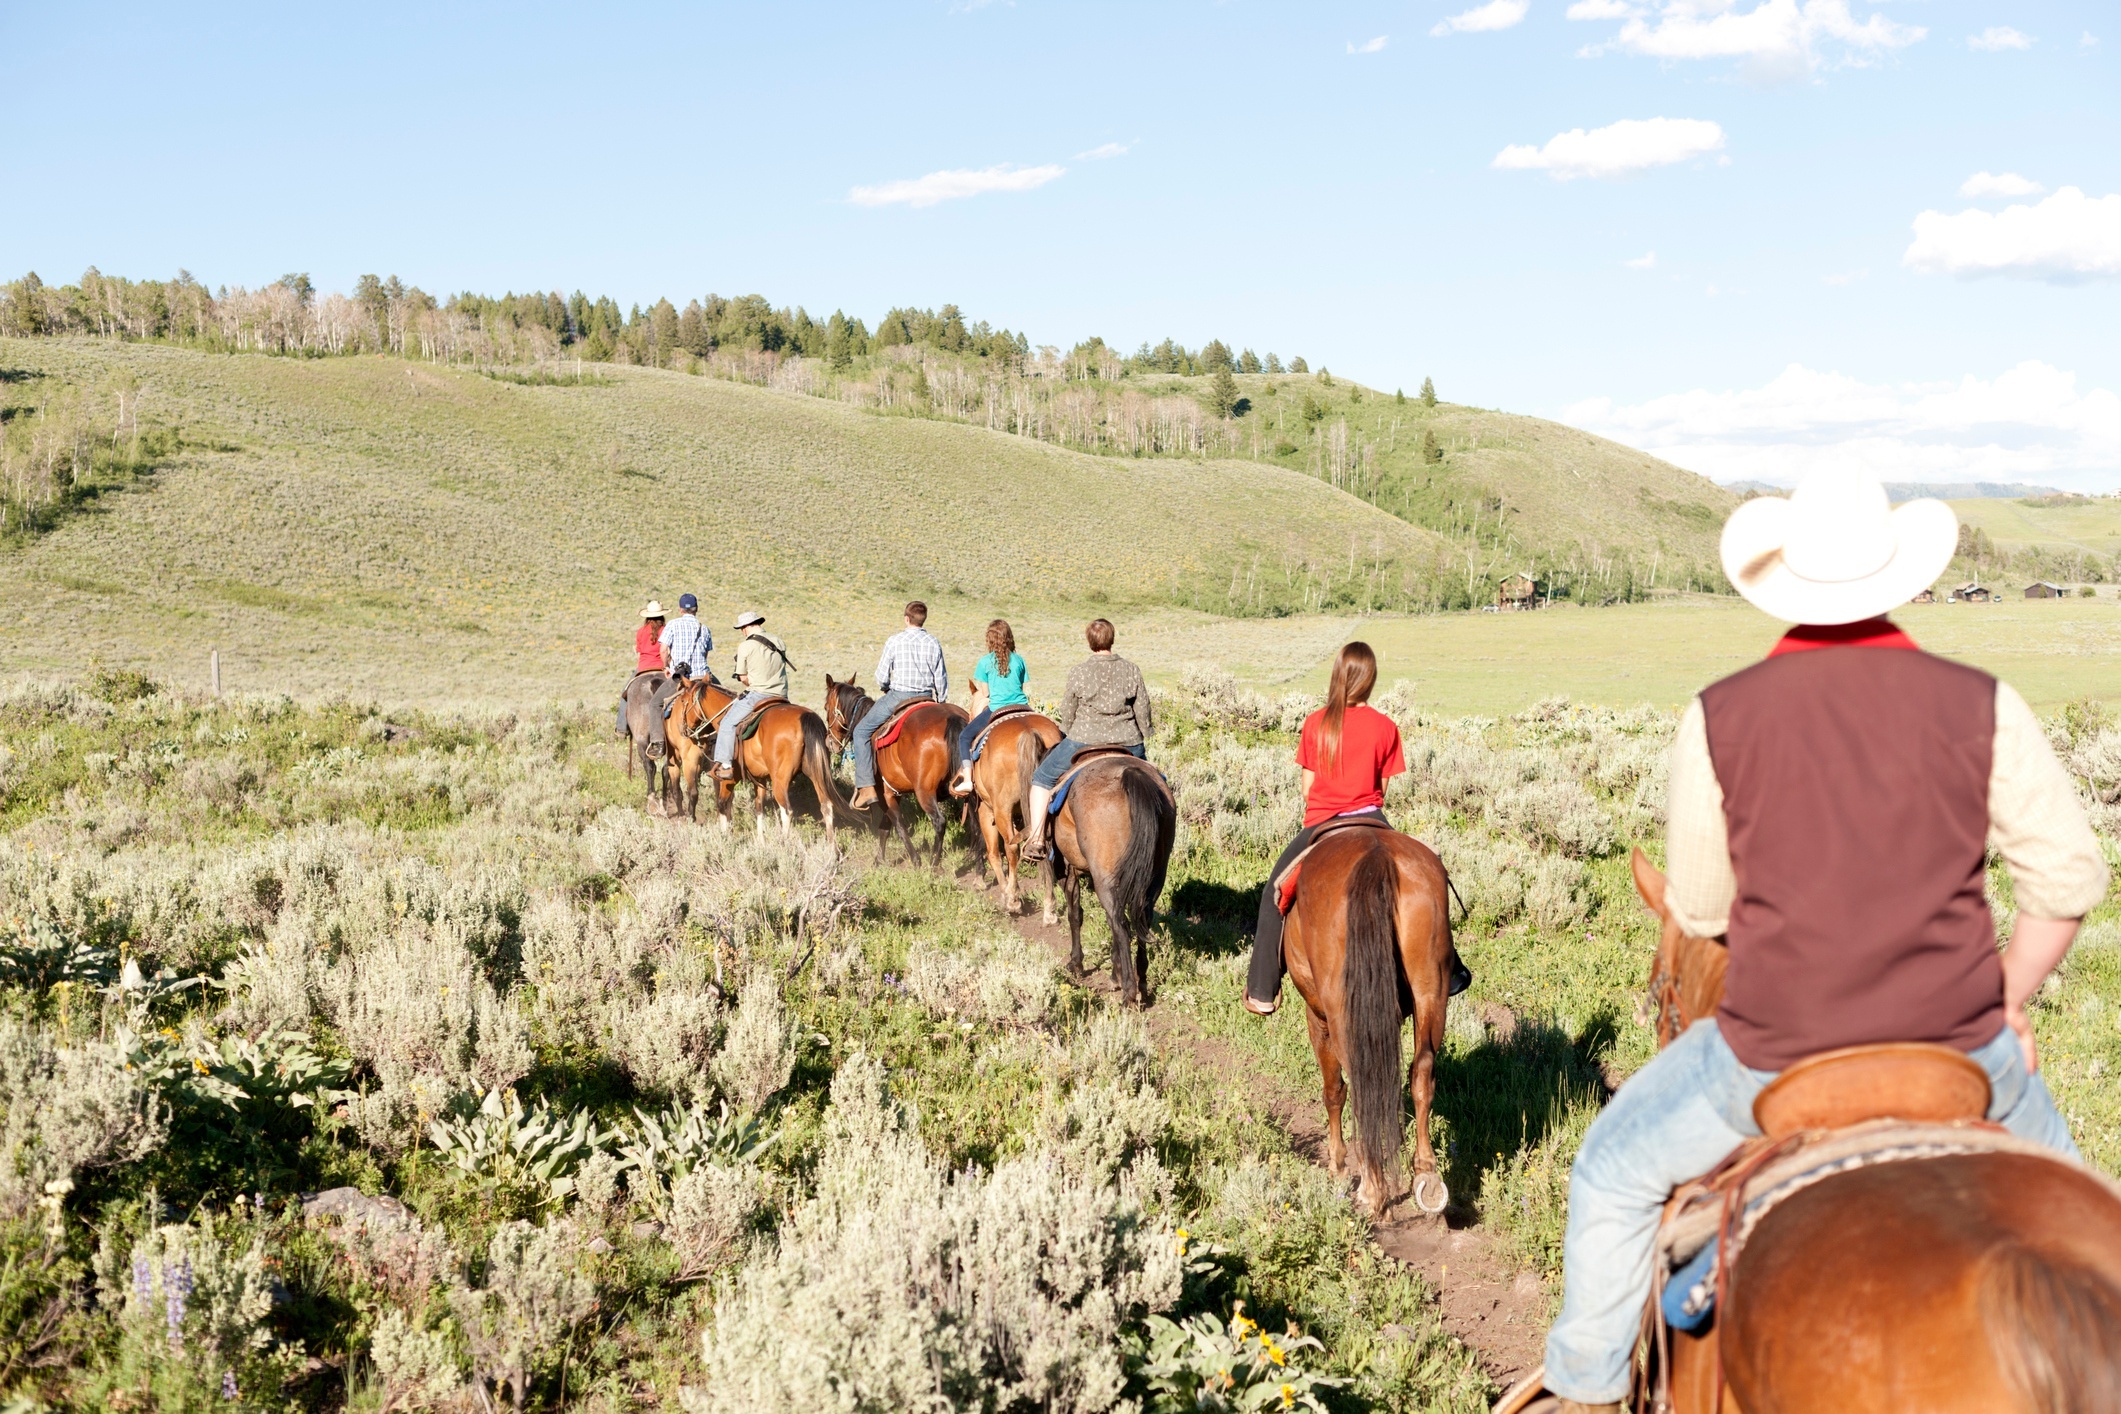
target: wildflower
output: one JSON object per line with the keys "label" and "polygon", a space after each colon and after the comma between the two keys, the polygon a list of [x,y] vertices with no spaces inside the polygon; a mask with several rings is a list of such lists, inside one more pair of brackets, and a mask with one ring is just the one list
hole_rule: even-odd
{"label": "wildflower", "polygon": [[240,1397],[235,1374],[233,1370],[224,1371],[221,1386],[221,1393],[224,1400],[230,1402],[236,1401]]}
{"label": "wildflower", "polygon": [[1294,1386],[1284,1383],[1279,1388],[1283,1409],[1293,1408],[1294,1402]]}
{"label": "wildflower", "polygon": [[147,1260],[143,1257],[135,1257],[133,1264],[134,1290],[136,1296],[143,1303],[150,1298],[152,1287],[152,1270]]}
{"label": "wildflower", "polygon": [[173,1350],[181,1352],[183,1346],[182,1325],[187,1309],[187,1299],[194,1287],[191,1262],[187,1256],[174,1267],[165,1269],[164,1282],[166,1301],[166,1323],[169,1342]]}
{"label": "wildflower", "polygon": [[209,1068],[201,1057],[194,1055],[190,1059],[195,1072],[202,1075],[208,1073]]}
{"label": "wildflower", "polygon": [[1263,1336],[1261,1340],[1261,1347],[1264,1354],[1277,1366],[1284,1366],[1286,1362],[1286,1354],[1274,1341],[1271,1336]]}
{"label": "wildflower", "polygon": [[1176,1233],[1176,1250],[1181,1257],[1186,1254],[1190,1234],[1185,1228],[1179,1228]]}

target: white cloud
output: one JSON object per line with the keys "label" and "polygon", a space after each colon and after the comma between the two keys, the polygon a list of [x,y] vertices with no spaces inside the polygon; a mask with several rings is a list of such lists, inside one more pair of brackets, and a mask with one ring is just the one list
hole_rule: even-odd
{"label": "white cloud", "polygon": [[2088,49],[2097,47],[2100,40],[2088,30],[2081,34],[2077,47]]}
{"label": "white cloud", "polygon": [[1903,264],[1920,272],[1962,275],[2013,274],[2067,283],[2098,277],[2121,277],[2121,193],[2092,199],[2075,187],[2063,187],[2035,205],[2014,204],[1997,213],[1972,208],[1955,214],[1924,210],[1913,222],[1914,240],[1903,256]]}
{"label": "white cloud", "polygon": [[1612,39],[1581,51],[1588,58],[1613,49],[1669,60],[1740,59],[1753,77],[1763,80],[1793,79],[1831,61],[1860,65],[1880,54],[1916,43],[1927,33],[1923,27],[1897,24],[1877,12],[1857,21],[1846,0],[1763,0],[1748,11],[1737,9],[1737,0],[1654,0],[1650,4],[1624,5],[1612,0],[1583,0],[1568,11],[1571,18],[1624,20]]}
{"label": "white cloud", "polygon": [[1075,154],[1074,160],[1084,161],[1091,160],[1104,160],[1124,155],[1130,150],[1131,144],[1124,144],[1116,142],[1108,142],[1089,150]]}
{"label": "white cloud", "polygon": [[2012,172],[1991,173],[1984,170],[1971,175],[1959,188],[1960,195],[1972,198],[2034,195],[2046,190],[2042,184]]}
{"label": "white cloud", "polygon": [[1617,177],[1719,151],[1726,141],[1722,128],[1710,120],[1655,118],[1644,120],[1623,120],[1595,130],[1576,129],[1556,135],[1543,146],[1513,145],[1505,148],[1493,161],[1493,167],[1509,170],[1546,170],[1557,180]]}
{"label": "white cloud", "polygon": [[1066,169],[1053,163],[1025,168],[1004,164],[982,169],[956,169],[933,172],[916,179],[899,180],[872,186],[852,187],[847,199],[856,205],[872,207],[901,204],[919,208],[990,192],[1030,190],[1060,177]]}
{"label": "white cloud", "polygon": [[1701,389],[1622,406],[1600,397],[1565,408],[1562,419],[1723,481],[1753,479],[1788,486],[1816,469],[1862,468],[1887,481],[2030,481],[2103,491],[2121,484],[2121,397],[2106,389],[2081,390],[2073,374],[2030,360],[1987,380],[1969,374],[1956,382],[1880,385],[1793,364],[1763,387],[1715,392]]}
{"label": "white cloud", "polygon": [[1513,27],[1524,19],[1529,9],[1529,0],[1488,0],[1488,2],[1441,21],[1430,30],[1431,35],[1441,36],[1456,32],[1480,32],[1495,31]]}
{"label": "white cloud", "polygon": [[1987,52],[1997,52],[2005,50],[2027,50],[2035,42],[2033,38],[2009,26],[1992,26],[1979,33],[1968,38],[1967,44],[1970,49]]}
{"label": "white cloud", "polygon": [[1657,264],[1657,256],[1655,251],[1651,250],[1640,257],[1626,260],[1623,263],[1626,268],[1641,270],[1647,270],[1655,268]]}
{"label": "white cloud", "polygon": [[1347,52],[1352,55],[1357,54],[1371,54],[1381,52],[1386,46],[1388,42],[1388,35],[1379,35],[1359,45],[1351,41],[1347,45]]}

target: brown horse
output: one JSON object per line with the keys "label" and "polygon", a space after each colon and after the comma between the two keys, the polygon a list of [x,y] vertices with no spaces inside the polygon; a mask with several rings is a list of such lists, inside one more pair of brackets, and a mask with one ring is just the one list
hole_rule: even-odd
{"label": "brown horse", "polygon": [[[958,735],[970,716],[962,706],[932,702],[915,705],[905,717],[897,739],[876,753],[877,777],[882,810],[878,820],[879,863],[884,860],[888,847],[887,829],[895,832],[910,860],[919,860],[899,809],[901,799],[910,794],[933,825],[935,840],[934,863],[940,867],[945,853],[947,824],[943,808],[948,778],[954,767]],[[851,678],[839,683],[827,674],[824,722],[832,755],[847,748],[853,728],[873,702]]]}
{"label": "brown horse", "polygon": [[[1773,1208],[1749,1236],[1731,1273],[1714,1329],[1701,1338],[1671,1331],[1671,1382],[1677,1414],[1706,1414],[1714,1401],[1719,1340],[1727,1411],[1871,1410],[2121,1412],[2121,1201],[2112,1185],[2073,1163],[2018,1153],[1973,1153],[1872,1165],[1822,1180]],[[1723,944],[1687,935],[1665,906],[1665,879],[1638,850],[1632,864],[1638,893],[1664,924],[1652,986],[1661,1045],[1716,1008],[1722,995]]]}
{"label": "brown horse", "polygon": [[710,762],[714,727],[735,698],[709,678],[691,678],[684,682],[673,699],[666,722],[667,750],[665,769],[666,800],[674,787],[677,811],[696,822],[700,778]]}
{"label": "brown horse", "polygon": [[627,734],[627,774],[631,780],[637,760],[645,777],[647,803],[652,807],[660,805],[665,814],[669,812],[669,796],[674,780],[663,738],[660,710],[654,700],[656,692],[669,680],[660,670],[634,674],[622,696]]}
{"label": "brown horse", "polygon": [[[1062,735],[1057,724],[1044,714],[1030,711],[1005,714],[994,721],[981,756],[972,766],[973,798],[989,870],[1003,891],[1006,912],[1013,917],[1020,911],[1019,865],[1023,826],[1020,815],[1026,800],[1028,774],[1019,768],[1020,742],[1036,741],[1041,751],[1031,759],[1034,770],[1038,756],[1058,745]],[[1054,903],[1049,872],[1043,916],[1048,924],[1054,922]],[[961,748],[969,752],[972,742],[963,740]]]}
{"label": "brown horse", "polygon": [[[1091,759],[1074,771],[1068,795],[1050,823],[1050,848],[1039,872],[1050,895],[1058,863],[1064,865],[1070,939],[1069,975],[1079,980],[1084,976],[1081,883],[1087,876],[1105,912],[1111,934],[1112,971],[1124,1005],[1146,1006],[1147,946],[1154,904],[1162,893],[1175,836],[1176,804],[1161,775],[1145,762],[1124,753]],[[1018,737],[1019,798],[1028,798],[1031,778],[1047,748],[1035,732]]]}
{"label": "brown horse", "polygon": [[1415,1056],[1405,1073],[1414,1098],[1416,1151],[1412,1195],[1417,1209],[1440,1214],[1449,1200],[1429,1138],[1435,1059],[1442,1044],[1454,949],[1445,868],[1433,850],[1411,836],[1387,828],[1347,827],[1321,837],[1302,859],[1299,887],[1285,922],[1284,951],[1287,973],[1306,1003],[1310,1037],[1322,1079],[1331,1172],[1342,1176],[1349,1170],[1342,1122],[1344,1101],[1352,1088],[1356,1112],[1355,1166],[1361,1199],[1373,1220],[1383,1218],[1404,1135],[1401,1022],[1412,1016]]}
{"label": "brown horse", "polygon": [[[755,803],[770,787],[784,831],[793,828],[788,789],[799,772],[808,779],[816,795],[828,840],[835,838],[835,817],[846,808],[832,779],[826,730],[822,718],[809,708],[785,700],[768,703],[756,709],[757,731],[738,744],[734,757],[740,778],[753,784]],[[717,781],[717,811],[725,827],[729,824],[736,781]],[[702,697],[729,696],[725,689],[705,688]]]}

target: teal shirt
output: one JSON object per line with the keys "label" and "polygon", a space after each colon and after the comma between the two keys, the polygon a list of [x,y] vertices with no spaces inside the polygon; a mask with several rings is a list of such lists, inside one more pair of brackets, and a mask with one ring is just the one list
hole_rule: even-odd
{"label": "teal shirt", "polygon": [[992,709],[1015,705],[1029,705],[1025,689],[1028,673],[1027,667],[1021,654],[1010,653],[1008,672],[1002,673],[997,670],[995,657],[991,652],[980,657],[973,673],[973,680],[986,685],[988,693],[987,706]]}

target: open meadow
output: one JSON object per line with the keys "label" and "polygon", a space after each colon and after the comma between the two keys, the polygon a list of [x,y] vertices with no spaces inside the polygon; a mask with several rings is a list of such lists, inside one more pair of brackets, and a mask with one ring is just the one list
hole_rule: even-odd
{"label": "open meadow", "polygon": [[[1631,844],[1657,849],[1671,711],[1544,702],[1507,716],[1437,714],[1402,684],[1379,697],[1405,731],[1410,770],[1389,792],[1393,819],[1440,850],[1468,907],[1458,937],[1476,984],[1450,1007],[1434,1134],[1466,1242],[1430,1280],[1395,1257],[1418,1224],[1370,1230],[1316,1163],[1316,1074],[1297,1006],[1261,1021],[1237,1007],[1255,889],[1300,812],[1291,730],[1316,700],[1197,669],[1161,692],[1153,754],[1179,789],[1181,833],[1157,922],[1145,1016],[1065,982],[1049,949],[1005,919],[960,840],[946,872],[874,863],[867,838],[705,827],[645,815],[601,712],[564,708],[438,712],[243,693],[216,700],[128,672],[11,684],[0,713],[0,1392],[55,1409],[902,1409],[927,1404],[1007,1410],[1193,1409],[1201,1382],[1230,1367],[1239,1387],[1332,1410],[1480,1410],[1551,1311],[1569,1157],[1608,1089],[1652,1053],[1638,1003],[1654,938],[1624,870]],[[2035,1007],[2048,1077],[2094,1163],[2121,1167],[2121,926],[2105,907]],[[2082,704],[2051,725],[2112,855],[2120,825],[2121,728]],[[1448,1300],[1477,1252],[1518,1298],[1477,1329]]]}

